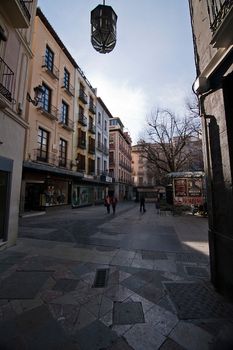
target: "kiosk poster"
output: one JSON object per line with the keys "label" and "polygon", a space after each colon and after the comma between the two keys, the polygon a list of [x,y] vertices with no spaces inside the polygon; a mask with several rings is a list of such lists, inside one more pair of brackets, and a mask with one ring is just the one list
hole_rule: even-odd
{"label": "kiosk poster", "polygon": [[175,193],[175,197],[180,197],[187,196],[187,184],[186,179],[174,179],[174,185]]}
{"label": "kiosk poster", "polygon": [[193,197],[201,196],[202,194],[202,179],[189,179],[187,180],[188,186],[188,196]]}

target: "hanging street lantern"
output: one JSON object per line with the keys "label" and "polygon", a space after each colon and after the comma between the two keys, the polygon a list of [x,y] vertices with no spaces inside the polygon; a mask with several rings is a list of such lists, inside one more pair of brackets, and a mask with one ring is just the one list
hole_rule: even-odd
{"label": "hanging street lantern", "polygon": [[105,6],[105,0],[103,0],[103,5],[98,5],[95,9],[91,11],[91,42],[94,49],[100,53],[107,53],[111,52],[114,48],[116,44],[116,28],[117,16],[111,6]]}

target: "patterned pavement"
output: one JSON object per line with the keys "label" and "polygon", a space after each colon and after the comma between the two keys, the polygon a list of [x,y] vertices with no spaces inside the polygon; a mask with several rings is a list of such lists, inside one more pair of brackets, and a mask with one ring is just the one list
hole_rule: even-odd
{"label": "patterned pavement", "polygon": [[216,293],[209,281],[209,269],[206,219],[190,216],[157,215],[153,205],[147,205],[146,214],[139,213],[138,205],[133,203],[119,203],[116,216],[106,214],[103,207],[92,207],[75,210],[67,209],[50,212],[42,216],[23,218],[20,223],[20,237],[16,246],[0,253],[0,350],[15,350],[59,349],[93,350],[168,350],[233,349],[233,306]]}

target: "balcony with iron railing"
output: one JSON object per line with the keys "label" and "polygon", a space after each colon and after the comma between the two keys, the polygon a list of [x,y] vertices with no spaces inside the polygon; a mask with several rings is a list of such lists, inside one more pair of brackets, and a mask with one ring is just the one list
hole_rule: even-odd
{"label": "balcony with iron railing", "polygon": [[37,110],[39,111],[45,116],[51,120],[58,120],[58,110],[55,106],[51,105],[47,107],[46,108],[44,104],[42,103],[44,102],[39,102],[37,106]]}
{"label": "balcony with iron railing", "polygon": [[70,84],[65,83],[62,85],[62,89],[70,96],[74,96],[75,92],[75,88],[69,83]]}
{"label": "balcony with iron railing", "polygon": [[80,89],[79,94],[79,99],[85,104],[89,103],[88,102],[88,98],[85,92],[83,91],[85,90]]}
{"label": "balcony with iron railing", "polygon": [[77,147],[84,149],[86,149],[86,140],[81,138],[77,140],[79,141],[78,142]]}
{"label": "balcony with iron railing", "polygon": [[65,118],[62,116],[60,116],[59,120],[59,124],[65,129],[69,131],[73,131],[74,129],[74,123],[71,119],[67,118]]}
{"label": "balcony with iron railing", "polygon": [[227,47],[233,44],[233,1],[231,0],[207,0],[208,11],[210,24],[211,31],[212,29],[213,37],[211,43],[213,46],[218,48],[223,47]]}
{"label": "balcony with iron railing", "polygon": [[89,110],[91,113],[96,114],[96,107],[93,102],[89,102]]}
{"label": "balcony with iron railing", "polygon": [[14,28],[28,28],[30,24],[32,5],[33,7],[33,0],[3,0],[1,4],[10,19],[11,23],[12,24]]}
{"label": "balcony with iron railing", "polygon": [[95,154],[95,147],[94,147],[91,145],[89,145],[88,148],[88,152],[91,154]]}
{"label": "balcony with iron railing", "polygon": [[81,112],[79,112],[78,115],[78,121],[81,125],[86,126],[87,126],[87,119],[83,113]]}
{"label": "balcony with iron railing", "polygon": [[96,128],[94,124],[89,124],[89,125],[88,129],[90,133],[95,134],[96,132]]}
{"label": "balcony with iron railing", "polygon": [[1,107],[5,107],[10,103],[12,102],[13,98],[14,78],[14,73],[2,58],[0,56],[0,105]]}
{"label": "balcony with iron railing", "polygon": [[45,68],[45,71],[54,79],[58,80],[59,78],[59,70],[54,64],[49,61],[48,60],[46,56],[43,56],[42,59],[42,68]]}
{"label": "balcony with iron railing", "polygon": [[57,153],[51,152],[43,151],[40,149],[34,149],[32,155],[30,155],[30,161],[31,161],[42,164],[46,164],[48,165],[66,169],[69,170],[71,169],[71,164],[72,164],[71,160],[64,157],[61,157],[56,154]]}

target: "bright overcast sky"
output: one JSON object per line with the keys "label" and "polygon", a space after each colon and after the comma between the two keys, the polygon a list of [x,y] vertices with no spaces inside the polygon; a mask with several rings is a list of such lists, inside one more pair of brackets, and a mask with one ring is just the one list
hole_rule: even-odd
{"label": "bright overcast sky", "polygon": [[90,82],[92,86],[97,88],[97,95],[101,97],[113,116],[121,118],[126,130],[130,134],[135,145],[146,124],[146,119],[156,107],[167,107],[180,115],[184,112],[185,98],[191,94],[191,86],[196,77],[194,62],[192,38],[188,4],[188,0],[106,0],[106,5],[111,5],[118,16],[117,27],[117,43],[115,49],[110,54],[100,54],[93,49],[90,40],[90,11],[103,1],[93,0],[38,0],[38,4],[53,27]]}

